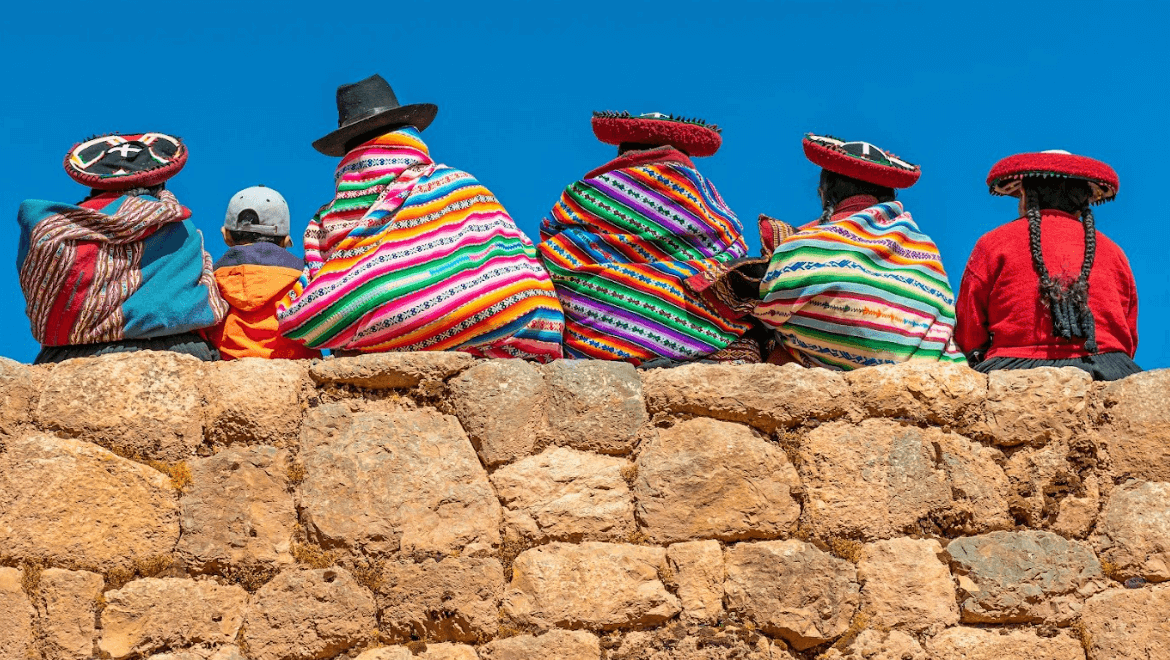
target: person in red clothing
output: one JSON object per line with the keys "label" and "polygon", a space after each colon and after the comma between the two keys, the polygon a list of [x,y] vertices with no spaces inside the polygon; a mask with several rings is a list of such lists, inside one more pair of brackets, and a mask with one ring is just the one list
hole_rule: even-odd
{"label": "person in red clothing", "polygon": [[979,371],[986,373],[992,370],[1074,366],[1090,373],[1095,380],[1116,380],[1141,371],[1133,359],[1137,346],[1137,293],[1133,275],[1122,249],[1096,229],[1091,205],[1114,199],[1119,185],[1117,174],[1106,163],[1061,151],[1020,154],[1003,159],[992,168],[987,181],[992,194],[1019,197],[1019,218],[984,235],[976,244],[963,275],[957,306],[956,341]]}

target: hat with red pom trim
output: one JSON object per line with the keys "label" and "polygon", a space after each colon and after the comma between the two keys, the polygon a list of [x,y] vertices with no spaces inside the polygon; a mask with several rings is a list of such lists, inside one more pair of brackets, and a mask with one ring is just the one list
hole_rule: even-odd
{"label": "hat with red pom trim", "polygon": [[161,184],[179,172],[187,162],[188,150],[179,138],[160,133],[142,133],[138,134],[112,134],[94,137],[75,145],[65,157],[64,167],[69,176],[79,183],[100,190],[124,190]]}
{"label": "hat with red pom trim", "polygon": [[657,146],[672,146],[692,157],[704,157],[714,155],[721,146],[722,140],[719,127],[697,118],[685,118],[659,113],[650,113],[634,116],[627,112],[593,112],[592,127],[598,139],[607,144],[617,145],[628,143]]}
{"label": "hat with red pom trim", "polygon": [[1119,177],[1112,167],[1101,161],[1062,150],[1051,150],[1042,152],[1018,154],[1004,158],[995,164],[988,175],[987,182],[991,194],[1020,197],[1023,179],[1030,177],[1075,179],[1088,182],[1093,193],[1089,203],[1098,204],[1115,199],[1119,186]]}
{"label": "hat with red pom trim", "polygon": [[921,173],[920,167],[903,160],[867,142],[847,142],[831,136],[822,136],[808,133],[803,140],[803,146],[806,157],[816,165],[838,174],[888,188],[908,188],[917,181]]}

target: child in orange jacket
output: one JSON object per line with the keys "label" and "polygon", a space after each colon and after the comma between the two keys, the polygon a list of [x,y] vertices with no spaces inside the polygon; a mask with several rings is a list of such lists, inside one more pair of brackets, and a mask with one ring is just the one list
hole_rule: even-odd
{"label": "child in orange jacket", "polygon": [[210,337],[225,360],[249,357],[294,359],[320,357],[321,353],[280,335],[276,315],[276,306],[301,275],[304,262],[286,250],[292,244],[289,236],[290,216],[286,200],[276,191],[260,185],[237,192],[230,201],[224,222],[223,237],[229,249],[215,264],[214,275],[222,295],[231,308],[223,322],[210,331]]}

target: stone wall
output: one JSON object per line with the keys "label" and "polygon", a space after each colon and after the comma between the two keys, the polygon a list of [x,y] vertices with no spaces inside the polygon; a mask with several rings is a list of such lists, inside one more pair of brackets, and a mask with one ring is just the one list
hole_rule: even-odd
{"label": "stone wall", "polygon": [[364,660],[673,659],[1103,659],[1164,657],[1170,644],[1170,372],[1149,372],[1114,384],[1094,384],[1080,371],[1046,369],[984,375],[945,365],[866,369],[845,375],[796,367],[697,365],[641,372],[619,363],[482,361],[456,353],[398,354],[299,362],[248,360],[214,365],[167,353],[137,353],[33,367],[0,361],[0,660],[108,658],[302,660],[358,657]]}

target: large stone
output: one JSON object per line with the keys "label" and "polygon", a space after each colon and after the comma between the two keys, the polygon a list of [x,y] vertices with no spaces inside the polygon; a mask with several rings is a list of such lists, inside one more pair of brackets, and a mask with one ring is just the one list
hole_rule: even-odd
{"label": "large stone", "polygon": [[209,458],[194,461],[192,465],[192,485],[181,501],[181,537],[177,549],[193,570],[221,572],[227,566],[281,565],[292,564],[290,545],[297,521],[292,495],[288,491],[288,452],[268,446],[229,448]]}
{"label": "large stone", "polygon": [[1038,528],[1045,527],[1067,536],[1082,537],[1088,532],[1096,518],[1099,506],[1100,486],[1096,471],[1098,463],[1098,447],[1086,433],[1068,440],[1057,440],[1040,447],[1025,447],[1015,451],[1005,464],[1005,471],[1012,485],[1009,508],[1015,519],[1026,526]]}
{"label": "large stone", "polygon": [[203,440],[202,418],[208,368],[196,357],[165,351],[140,351],[129,353],[119,353],[93,358],[67,360],[54,366],[40,396],[36,417],[43,428],[95,442],[125,455],[167,461],[179,461],[190,457]]}
{"label": "large stone", "polygon": [[8,441],[8,450],[0,455],[0,552],[16,558],[41,560],[47,564],[92,566],[104,570],[171,552],[179,538],[178,501],[170,479],[157,470],[119,457],[95,445],[81,441],[36,435]]}
{"label": "large stone", "polygon": [[209,366],[210,386],[205,437],[214,444],[242,443],[271,445],[283,447],[296,444],[303,414],[304,392],[309,383],[307,376],[308,368],[304,360],[246,358],[215,363]]}
{"label": "large stone", "polygon": [[1086,429],[1088,420],[1088,395],[1093,380],[1087,372],[1073,367],[1060,368],[1042,367],[1033,369],[992,371],[989,375],[987,399],[985,404],[986,426],[984,433],[994,443],[1006,446],[1025,444],[1039,445],[1056,440],[1068,440]]}
{"label": "large stone", "polygon": [[940,429],[909,426],[890,420],[870,419],[858,425],[836,422],[820,426],[808,434],[800,449],[802,461],[799,468],[807,493],[807,511],[810,523],[819,536],[881,539],[912,533],[969,533],[1011,527],[1007,509],[1008,480],[996,462],[999,452]]}
{"label": "large stone", "polygon": [[492,468],[530,455],[538,440],[546,434],[547,408],[543,373],[539,367],[524,359],[481,361],[449,382],[452,407],[485,465]]}
{"label": "large stone", "polygon": [[853,640],[837,649],[837,643],[822,655],[818,656],[818,660],[937,660],[928,655],[915,638],[901,631],[882,631],[871,629],[864,629]]}
{"label": "large stone", "polygon": [[1026,623],[1043,621],[1065,626],[1078,616],[1084,599],[1104,589],[1105,583],[1100,563],[1086,544],[1066,539],[1050,532],[1028,530],[1017,532],[994,532],[986,535],[955,539],[946,548],[952,571],[958,578],[960,605],[963,621],[974,623]]}
{"label": "large stone", "polygon": [[903,629],[915,632],[936,631],[959,622],[959,612],[955,597],[955,587],[949,568],[940,558],[942,547],[937,540],[917,540],[904,537],[867,544],[856,569],[861,586],[862,610],[869,617],[870,625],[883,629]]}
{"label": "large stone", "polygon": [[476,364],[476,358],[466,353],[459,352],[424,351],[420,352],[395,352],[368,354],[352,357],[322,359],[313,363],[309,372],[312,379],[319,384],[348,385],[369,389],[408,389],[420,386],[435,391],[442,386],[443,382]]}
{"label": "large stone", "polygon": [[131,582],[120,589],[105,593],[106,605],[101,614],[101,637],[99,645],[101,651],[116,659],[145,654],[161,649],[203,644],[222,644],[234,641],[243,621],[248,595],[240,586],[220,586],[216,582],[171,578],[146,578]]}
{"label": "large stone", "polygon": [[722,619],[725,573],[722,548],[715,540],[678,543],[667,548],[667,557],[673,577],[672,581],[681,602],[684,619],[710,625]]}
{"label": "large stone", "polygon": [[1081,621],[1090,660],[1152,660],[1165,657],[1170,645],[1170,617],[1166,616],[1170,608],[1170,585],[1160,585],[1149,589],[1112,589],[1088,599],[1085,604]]}
{"label": "large stone", "polygon": [[26,424],[30,421],[39,396],[37,384],[32,371],[29,367],[7,358],[0,357],[0,434],[13,434],[18,426]]}
{"label": "large stone", "polygon": [[233,644],[215,647],[198,647],[175,652],[162,653],[150,656],[147,660],[248,660],[239,647]]}
{"label": "large stone", "polygon": [[1111,565],[1110,576],[1123,580],[1140,576],[1150,582],[1170,581],[1170,483],[1162,482],[1153,483],[1131,481],[1114,489],[1097,525],[1092,541],[1099,558]]}
{"label": "large stone", "polygon": [[1138,374],[1107,384],[1097,395],[1097,412],[1105,423],[1100,429],[1099,438],[1111,462],[1111,470],[1115,478],[1121,479],[1126,477],[1155,482],[1170,482],[1170,370],[1163,369]]}
{"label": "large stone", "polygon": [[554,443],[609,454],[626,454],[632,451],[641,430],[648,420],[641,382],[636,369],[630,363],[593,360],[557,360],[543,367],[547,388],[550,437]]}
{"label": "large stone", "polygon": [[415,656],[409,649],[403,646],[387,646],[367,650],[358,655],[354,660],[414,660]]}
{"label": "large stone", "polygon": [[905,419],[963,430],[977,425],[983,418],[983,403],[987,396],[987,376],[964,365],[950,363],[915,361],[854,370],[843,374],[851,387],[858,411],[863,416]]}
{"label": "large stone", "polygon": [[0,567],[0,614],[0,660],[29,660],[30,655],[35,658],[33,620],[35,612],[28,597],[23,591],[21,586],[23,574],[22,570],[6,567]]}
{"label": "large stone", "polygon": [[550,447],[539,455],[529,457],[496,470],[490,478],[505,509],[505,522],[513,533],[531,543],[541,543],[549,541],[614,540],[627,540],[636,530],[631,494],[623,473],[634,468],[628,460],[559,447]]}
{"label": "large stone", "polygon": [[727,549],[725,556],[726,571],[725,598],[728,609],[752,620],[764,634],[781,637],[798,650],[804,650],[831,640],[841,635],[847,630],[859,604],[859,589],[856,566],[818,549],[812,545],[798,540],[741,543]]}
{"label": "large stone", "polygon": [[690,364],[674,368],[646,370],[642,375],[649,412],[702,416],[748,424],[767,433],[795,426],[810,420],[826,421],[845,416],[853,405],[850,389],[841,374],[823,369],[809,369],[793,364],[784,365],[760,364],[738,366],[726,365]]}
{"label": "large stone", "polygon": [[72,571],[49,567],[41,572],[37,590],[38,624],[45,660],[86,660],[93,657],[96,638],[96,611],[98,598],[102,595],[105,580],[100,574],[84,571]]}
{"label": "large stone", "polygon": [[522,635],[492,641],[479,649],[480,660],[534,660],[544,658],[562,660],[601,660],[600,641],[595,635],[582,631],[552,630],[538,636]]}
{"label": "large stone", "polygon": [[512,581],[503,599],[503,613],[520,624],[544,628],[553,627],[603,629],[652,626],[671,618],[681,610],[678,599],[666,590],[659,577],[666,569],[665,549],[657,547],[589,542],[578,545],[554,543],[525,551],[514,560]]}
{"label": "large stone", "polygon": [[633,631],[624,635],[616,649],[611,648],[614,642],[608,638],[605,643],[608,660],[787,660],[791,658],[784,647],[774,647],[768,638],[745,628],[731,625],[720,627],[685,628],[679,625],[671,625],[648,631]]}
{"label": "large stone", "polygon": [[322,541],[373,554],[423,558],[443,554],[485,555],[500,543],[501,507],[469,440],[455,418],[429,410],[403,410],[393,414],[376,412],[352,414],[342,404],[318,407],[307,418],[302,440],[301,456],[306,474],[300,490],[302,517],[312,535]]}
{"label": "large stone", "polygon": [[1067,634],[1061,634],[1051,637],[1041,637],[1031,630],[1002,630],[956,627],[943,632],[928,641],[926,646],[935,660],[995,660],[1016,659],[1039,660],[1083,660],[1085,656],[1080,641]]}
{"label": "large stone", "polygon": [[710,538],[727,541],[787,537],[800,515],[800,506],[791,493],[801,485],[796,472],[781,447],[761,438],[746,426],[704,418],[695,418],[658,431],[657,438],[648,443],[639,454],[635,489],[638,517],[647,536],[660,543]]}
{"label": "large stone", "polygon": [[498,617],[499,603],[503,593],[505,580],[501,565],[496,558],[480,558],[448,557],[439,562],[429,559],[419,563],[405,562],[391,563],[385,567],[377,596],[380,609],[379,617],[383,630],[391,640],[406,641],[417,639],[444,641],[475,642],[493,638],[499,625]]}
{"label": "large stone", "polygon": [[468,645],[447,643],[428,643],[425,650],[417,656],[418,660],[478,660],[478,655],[473,647]]}
{"label": "large stone", "polygon": [[333,657],[377,636],[376,608],[373,596],[346,571],[338,568],[312,570],[292,570],[281,573],[255,593],[248,609],[245,636],[252,660],[315,660]]}

